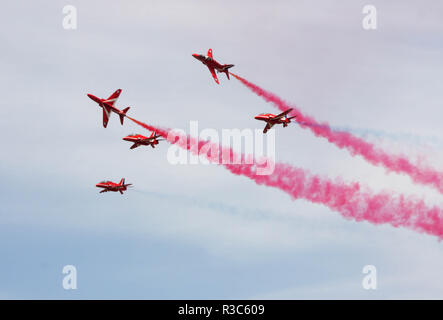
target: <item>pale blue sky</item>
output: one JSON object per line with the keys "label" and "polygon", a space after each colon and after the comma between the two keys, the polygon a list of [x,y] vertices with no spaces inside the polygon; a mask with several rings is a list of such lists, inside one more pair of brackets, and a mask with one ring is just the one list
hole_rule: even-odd
{"label": "pale blue sky", "polygon": [[[5,3],[0,14],[2,49],[0,62],[2,94],[0,113],[1,140],[3,149],[0,171],[2,177],[0,223],[0,298],[285,298],[443,298],[442,244],[432,237],[407,230],[344,220],[338,213],[302,200],[295,202],[278,190],[258,186],[245,178],[233,176],[221,167],[200,165],[172,166],[166,161],[167,143],[155,148],[130,150],[121,137],[144,130],[127,120],[122,128],[114,114],[105,130],[101,124],[101,111],[86,95],[108,96],[117,88],[123,89],[118,106],[131,106],[130,115],[145,122],[188,130],[190,120],[198,120],[201,129],[263,128],[252,116],[262,112],[274,112],[274,108],[242,87],[238,81],[220,75],[221,85],[217,86],[206,69],[190,54],[205,53],[210,46],[217,61],[236,64],[231,70],[276,93],[318,119],[339,126],[443,139],[441,77],[443,73],[441,37],[443,33],[442,5],[434,1],[370,1],[378,10],[378,30],[366,31],[361,28],[363,1],[315,1],[50,1]],[[443,204],[442,197],[430,188],[413,185],[407,177],[388,174],[297,127],[277,128],[276,159],[328,176],[361,181],[375,190],[387,189],[417,195],[432,203]],[[443,153],[415,139],[398,141],[390,137],[373,137],[389,150],[424,156],[437,168],[443,163]],[[119,180],[123,176],[136,187],[125,194],[99,194],[94,184],[103,179]],[[65,291],[62,287],[62,266],[72,264],[78,268],[78,291]],[[78,8],[78,30],[69,31],[62,29],[62,7],[70,3]],[[362,290],[362,267],[370,263],[378,267],[378,290]]]}

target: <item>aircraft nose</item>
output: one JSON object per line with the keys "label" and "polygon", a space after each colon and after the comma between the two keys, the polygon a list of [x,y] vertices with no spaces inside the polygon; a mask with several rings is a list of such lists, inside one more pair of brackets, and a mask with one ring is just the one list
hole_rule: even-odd
{"label": "aircraft nose", "polygon": [[198,56],[198,54],[195,54],[195,53],[191,55],[195,58],[199,57]]}

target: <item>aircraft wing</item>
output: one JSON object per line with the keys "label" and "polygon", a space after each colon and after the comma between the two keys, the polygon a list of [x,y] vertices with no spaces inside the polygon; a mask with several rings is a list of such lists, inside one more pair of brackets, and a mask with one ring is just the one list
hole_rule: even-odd
{"label": "aircraft wing", "polygon": [[278,115],[277,115],[272,119],[276,120],[280,119],[284,117],[290,112],[292,111],[292,108],[289,109],[283,112]]}
{"label": "aircraft wing", "polygon": [[218,79],[214,69],[209,67],[208,68],[212,75],[216,83],[219,84],[219,80]]}
{"label": "aircraft wing", "polygon": [[272,128],[274,124],[272,124],[268,122],[265,127],[263,131],[263,133],[265,133],[270,129]]}
{"label": "aircraft wing", "polygon": [[106,129],[108,123],[111,111],[110,108],[105,105],[103,105],[103,125]]}
{"label": "aircraft wing", "polygon": [[139,145],[138,143],[134,143],[130,148],[131,149],[137,148]]}
{"label": "aircraft wing", "polygon": [[116,90],[107,100],[104,101],[104,102],[109,104],[109,105],[113,106],[119,97],[120,93],[121,93],[121,89]]}
{"label": "aircraft wing", "polygon": [[147,143],[154,141],[155,140],[159,141],[165,140],[167,140],[160,137],[162,136],[153,136],[155,137],[150,137],[139,141]]}
{"label": "aircraft wing", "polygon": [[148,137],[144,139],[138,140],[141,142],[150,142],[155,139],[157,138],[153,136],[154,137]]}

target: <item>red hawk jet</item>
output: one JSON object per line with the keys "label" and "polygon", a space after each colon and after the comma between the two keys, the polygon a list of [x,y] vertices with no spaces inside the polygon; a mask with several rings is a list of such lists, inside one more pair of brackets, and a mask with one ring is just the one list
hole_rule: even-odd
{"label": "red hawk jet", "polygon": [[213,77],[216,83],[219,84],[219,80],[218,79],[215,71],[225,73],[229,81],[229,73],[228,69],[233,67],[235,65],[231,64],[225,64],[223,65],[214,60],[212,53],[212,49],[208,49],[207,57],[201,54],[193,54],[192,56],[203,63],[203,64],[207,66]]}
{"label": "red hawk jet", "polygon": [[259,120],[264,121],[267,123],[263,131],[264,134],[276,124],[283,124],[283,127],[287,127],[290,122],[291,124],[291,119],[295,118],[296,116],[291,117],[287,118],[287,114],[292,111],[292,108],[291,108],[277,115],[272,114],[268,113],[269,114],[261,114],[255,117],[255,119]]}
{"label": "red hawk jet", "polygon": [[156,132],[154,132],[148,137],[146,137],[142,135],[138,134],[132,134],[127,136],[123,138],[123,140],[131,142],[133,142],[133,145],[129,148],[132,149],[136,148],[141,145],[147,146],[151,145],[152,148],[155,148],[155,144],[156,145],[162,140],[166,140],[164,139],[157,139],[162,136],[156,134]]}
{"label": "red hawk jet", "polygon": [[99,104],[100,108],[101,106],[103,110],[103,125],[106,129],[111,113],[112,112],[113,112],[119,115],[121,124],[123,125],[123,121],[127,111],[131,108],[129,107],[128,107],[122,110],[117,109],[114,105],[118,98],[121,92],[121,89],[117,89],[108,99],[102,99],[95,96],[91,94],[87,94],[88,97],[94,101]]}
{"label": "red hawk jet", "polygon": [[125,191],[126,191],[128,186],[130,186],[133,184],[125,184],[125,180],[123,177],[118,184],[111,181],[103,181],[95,185],[97,186],[95,187],[102,188],[104,189],[99,192],[101,193],[113,191],[111,192],[120,192],[122,195],[124,190]]}

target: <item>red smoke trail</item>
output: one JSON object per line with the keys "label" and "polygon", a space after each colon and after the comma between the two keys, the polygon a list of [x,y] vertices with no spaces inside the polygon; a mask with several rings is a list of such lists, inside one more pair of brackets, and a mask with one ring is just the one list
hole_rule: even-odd
{"label": "red smoke trail", "polygon": [[128,116],[126,116],[126,117],[134,122],[139,125],[150,131],[155,131],[163,137],[166,138],[168,137],[168,132],[169,134],[170,129],[164,129],[157,127],[152,126],[139,121],[135,119]]}
{"label": "red smoke trail", "polygon": [[[256,182],[257,184],[277,188],[287,193],[294,199],[304,199],[313,203],[324,205],[332,210],[337,211],[345,218],[357,221],[367,221],[376,225],[388,223],[395,227],[404,227],[436,236],[441,240],[443,236],[443,210],[437,207],[428,207],[423,200],[408,198],[403,195],[395,197],[388,192],[374,193],[367,188],[363,188],[359,183],[347,184],[338,179],[334,181],[330,179],[309,173],[308,171],[285,164],[276,163],[274,172],[270,175],[257,175],[257,164],[246,164],[221,164],[232,173],[236,175],[244,176]],[[179,146],[196,154],[202,154],[210,160],[214,158],[203,151],[208,142],[200,141],[183,134],[176,142]],[[168,130],[157,128],[127,117],[148,130],[156,131],[164,137],[168,137]],[[169,137],[168,141],[173,142],[173,138]],[[213,143],[212,147],[219,145]],[[233,156],[233,150],[229,151]],[[244,161],[244,155],[240,156]]]}
{"label": "red smoke trail", "polygon": [[332,130],[328,123],[319,123],[313,118],[304,114],[297,108],[287,103],[273,93],[265,90],[241,77],[231,73],[236,78],[252,91],[274,105],[282,111],[293,108],[292,114],[297,116],[297,120],[302,128],[308,128],[317,136],[323,137],[340,148],[345,148],[349,150],[352,155],[360,155],[369,162],[374,165],[382,165],[387,169],[396,173],[403,173],[409,175],[415,183],[432,186],[443,194],[443,173],[430,168],[414,164],[407,158],[403,156],[388,154],[384,150],[377,148],[372,144],[348,132],[335,130]]}
{"label": "red smoke trail", "polygon": [[231,163],[236,160],[237,163],[253,163],[252,156],[237,155],[229,148],[222,148],[220,149],[218,144],[212,143],[205,141],[197,140],[191,137],[181,134],[170,129],[161,128],[146,124],[128,116],[126,117],[149,131],[155,131],[171,143],[179,145],[182,148],[188,150],[197,155],[202,154],[211,162],[222,164],[225,163]]}

